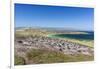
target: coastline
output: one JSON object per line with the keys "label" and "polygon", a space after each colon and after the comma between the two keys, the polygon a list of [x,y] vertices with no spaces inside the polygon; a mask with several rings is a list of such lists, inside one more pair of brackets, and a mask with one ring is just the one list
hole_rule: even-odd
{"label": "coastline", "polygon": [[92,42],[93,44],[91,46],[91,43],[83,43],[82,41],[75,39],[67,38],[55,36],[58,34],[48,34],[50,35],[45,35],[48,37],[61,39],[67,41],[80,44],[87,46],[91,48],[94,48],[94,41]]}

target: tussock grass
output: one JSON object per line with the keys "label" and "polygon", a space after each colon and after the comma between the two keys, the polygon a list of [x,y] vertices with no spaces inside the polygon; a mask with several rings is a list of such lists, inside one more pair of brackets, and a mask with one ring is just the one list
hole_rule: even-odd
{"label": "tussock grass", "polygon": [[[34,64],[39,64],[52,63],[58,63],[71,62],[75,62],[88,61],[93,61],[94,59],[94,57],[93,56],[81,55],[83,54],[75,55],[67,55],[60,52],[47,50],[41,49],[34,49],[30,50],[30,51],[26,53],[26,57],[24,57],[24,58],[17,55],[15,55],[15,60],[14,64],[17,65],[21,65]],[[27,60],[28,61],[25,60],[26,58]]]}
{"label": "tussock grass", "polygon": [[35,49],[31,50],[31,51],[27,53],[27,57],[29,61],[30,59],[33,63],[37,64],[44,63],[55,63],[68,62],[73,62],[86,61],[91,61],[95,58],[93,56],[89,56],[83,55],[79,54],[81,55],[66,55],[60,52],[52,51],[44,50],[38,49],[40,50],[36,49]]}
{"label": "tussock grass", "polygon": [[17,65],[25,65],[25,59],[24,58],[17,55],[14,56],[15,59],[14,64]]}

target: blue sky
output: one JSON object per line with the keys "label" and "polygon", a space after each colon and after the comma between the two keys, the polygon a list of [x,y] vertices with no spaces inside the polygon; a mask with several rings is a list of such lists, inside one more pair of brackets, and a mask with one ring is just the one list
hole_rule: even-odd
{"label": "blue sky", "polygon": [[15,27],[50,27],[65,28],[70,28],[80,30],[93,30],[94,20],[94,10],[93,8],[89,8],[75,7],[69,7],[65,6],[67,7],[61,6],[53,6],[41,5],[21,4],[15,4]]}

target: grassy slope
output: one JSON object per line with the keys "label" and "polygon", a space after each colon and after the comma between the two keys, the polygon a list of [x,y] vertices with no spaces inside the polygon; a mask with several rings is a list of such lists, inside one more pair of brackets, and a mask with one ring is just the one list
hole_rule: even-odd
{"label": "grassy slope", "polygon": [[24,58],[17,55],[14,56],[15,59],[14,64],[17,65],[25,65],[25,59]]}
{"label": "grassy slope", "polygon": [[[53,51],[43,50],[39,49],[39,50],[34,49],[30,51],[26,54],[26,58],[28,58],[28,63],[29,64],[39,64],[43,63],[41,64],[46,63],[55,63],[68,62],[74,62],[87,61],[91,61],[95,58],[93,56],[79,55],[66,55],[60,52]],[[27,64],[27,63],[24,63],[24,60],[20,57],[16,56],[18,57],[15,57],[15,65],[19,65],[20,63],[20,65],[23,64],[21,65]],[[31,63],[30,62],[31,60]]]}

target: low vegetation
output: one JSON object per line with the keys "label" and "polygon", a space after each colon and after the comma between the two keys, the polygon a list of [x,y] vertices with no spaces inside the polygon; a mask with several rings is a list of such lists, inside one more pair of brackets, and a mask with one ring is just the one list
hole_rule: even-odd
{"label": "low vegetation", "polygon": [[26,54],[26,58],[29,60],[25,61],[25,58],[21,57],[17,56],[19,55],[15,56],[15,65],[20,65],[33,64],[39,64],[43,63],[41,64],[46,63],[55,63],[68,62],[74,62],[87,61],[91,61],[95,58],[93,56],[89,56],[83,55],[79,54],[81,55],[66,55],[60,52],[52,51],[45,50],[41,49],[43,50],[39,49],[40,50],[36,49],[33,49]]}
{"label": "low vegetation", "polygon": [[25,65],[25,59],[24,58],[17,55],[14,56],[15,59],[14,64],[17,65]]}
{"label": "low vegetation", "polygon": [[33,61],[31,62],[36,64],[45,63],[54,63],[67,62],[72,62],[85,61],[89,61],[93,60],[93,56],[79,55],[81,54],[77,55],[66,55],[60,52],[52,51],[44,50],[38,49],[40,50],[34,49],[32,50],[31,51],[27,53],[27,56],[28,60]]}
{"label": "low vegetation", "polygon": [[[45,42],[49,43],[49,45],[51,45],[51,43],[47,41],[52,41],[52,42],[56,42],[56,40],[50,38],[56,38],[52,36],[48,36],[48,35],[55,34],[53,32],[49,32],[44,30],[42,32],[41,30],[33,30],[33,29],[32,30],[21,30],[21,31],[17,31],[15,32],[15,39],[20,39],[20,41],[23,41],[22,44],[20,43],[19,44],[18,43],[15,46],[18,46],[18,50],[19,48],[22,48],[26,46],[28,50],[27,51],[25,50],[25,56],[23,57],[23,56],[20,56],[16,54],[16,52],[14,57],[15,57],[15,62],[14,63],[15,65],[26,65],[26,64],[41,64],[42,63],[80,62],[80,61],[91,61],[94,60],[94,55],[74,54],[72,55],[71,54],[69,55],[69,54],[64,54],[63,51],[61,52],[61,51],[57,51],[58,50],[54,51],[54,50],[49,50],[45,48],[45,49],[44,48],[43,49],[40,47],[41,48],[35,49],[34,47],[37,47],[37,42],[40,42],[38,43],[38,46],[41,46],[41,42],[40,41],[45,41],[45,42],[43,42],[45,44]],[[65,38],[59,38],[57,37],[58,39],[57,39],[58,44],[55,45],[57,45],[62,42],[61,40],[65,40],[63,41],[64,42],[66,43],[68,40],[70,42],[81,44],[86,46],[88,46],[93,48],[93,40],[91,41],[82,40],[81,41],[76,39],[70,39],[70,38],[67,38],[65,39]],[[34,39],[32,39],[32,42],[30,41],[30,43],[29,44],[27,44],[27,41],[25,39],[20,39],[20,38],[26,38],[28,40],[29,37],[35,37]],[[20,53],[23,53],[19,51],[16,51]],[[33,44],[31,45],[30,43],[32,43],[33,42]],[[58,41],[58,39],[62,39]],[[74,34],[74,33],[71,33],[71,34]],[[26,41],[26,44],[25,44],[25,41]],[[77,34],[79,34],[78,32]],[[44,37],[46,37],[45,39]],[[60,43],[59,41],[61,41]],[[17,47],[16,47],[17,50]],[[63,48],[66,49],[66,48]],[[40,36],[38,37],[38,36]],[[35,42],[35,41],[37,41]],[[40,45],[39,44],[40,43]],[[44,46],[45,47],[45,45]],[[61,47],[62,48],[62,46]],[[85,33],[86,34],[86,33]],[[28,37],[28,38],[27,37]],[[41,37],[41,38],[40,37]],[[42,37],[43,37],[43,38]],[[25,41],[24,41],[25,40]],[[53,40],[54,40],[54,41]],[[54,43],[55,44],[55,43]],[[63,44],[63,43],[62,43]],[[30,45],[29,44],[30,44]],[[36,44],[36,45],[35,44]],[[47,45],[46,45],[47,46]],[[53,45],[54,46],[54,45]],[[32,47],[33,47],[33,48]],[[27,60],[26,60],[27,59]]]}

